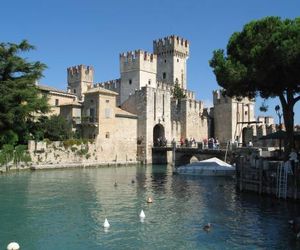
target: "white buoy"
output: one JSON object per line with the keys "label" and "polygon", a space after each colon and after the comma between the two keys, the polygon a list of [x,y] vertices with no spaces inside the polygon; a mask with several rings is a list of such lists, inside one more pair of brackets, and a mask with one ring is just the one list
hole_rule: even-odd
{"label": "white buoy", "polygon": [[12,242],[8,244],[7,249],[8,250],[19,250],[20,248],[19,244],[15,242]]}
{"label": "white buoy", "polygon": [[139,216],[142,220],[143,219],[146,217],[144,211],[142,209]]}
{"label": "white buoy", "polygon": [[107,229],[108,227],[109,229],[110,225],[106,217],[105,220],[103,224],[103,227]]}

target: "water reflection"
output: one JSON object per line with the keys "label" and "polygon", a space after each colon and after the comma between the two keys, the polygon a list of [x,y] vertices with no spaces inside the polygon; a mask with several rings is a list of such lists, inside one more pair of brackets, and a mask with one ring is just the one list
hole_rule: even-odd
{"label": "water reflection", "polygon": [[[299,248],[299,244],[295,240],[287,222],[291,217],[299,216],[300,210],[299,204],[293,204],[251,194],[241,194],[236,192],[234,180],[221,178],[202,178],[189,176],[173,175],[171,167],[161,166],[130,166],[126,167],[118,167],[45,171],[15,173],[0,176],[0,211],[1,215],[0,224],[0,248],[4,249],[8,242],[16,239],[24,249],[117,249],[121,246],[125,249],[237,249],[292,249]],[[208,233],[203,231],[203,225],[209,222],[213,224],[212,230]],[[111,227],[107,230],[102,227],[106,217]],[[139,215],[142,209],[147,216],[141,221]],[[147,197],[153,197],[153,203],[147,203]]]}

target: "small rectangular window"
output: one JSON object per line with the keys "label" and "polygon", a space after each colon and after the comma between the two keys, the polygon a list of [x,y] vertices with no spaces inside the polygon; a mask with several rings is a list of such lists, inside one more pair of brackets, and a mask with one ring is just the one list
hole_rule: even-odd
{"label": "small rectangular window", "polygon": [[111,112],[110,108],[106,108],[105,111],[105,118],[110,118],[111,116]]}
{"label": "small rectangular window", "polygon": [[129,83],[131,86],[132,82],[132,79],[129,79]]}
{"label": "small rectangular window", "polygon": [[59,104],[59,99],[55,99],[55,106],[58,106]]}
{"label": "small rectangular window", "polygon": [[94,108],[90,108],[90,120],[89,118],[90,122],[95,122],[95,109]]}
{"label": "small rectangular window", "polygon": [[76,89],[75,90],[74,88],[73,93],[76,93]]}
{"label": "small rectangular window", "polygon": [[110,138],[110,134],[111,133],[107,132],[106,131],[105,138]]}
{"label": "small rectangular window", "polygon": [[106,103],[109,103],[109,100],[106,100]]}

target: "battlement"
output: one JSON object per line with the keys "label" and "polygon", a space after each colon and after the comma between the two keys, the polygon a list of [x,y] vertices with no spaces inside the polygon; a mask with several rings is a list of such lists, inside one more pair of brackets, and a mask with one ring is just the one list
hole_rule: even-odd
{"label": "battlement", "polygon": [[223,96],[222,91],[223,90],[216,90],[214,91],[213,92],[213,103],[214,105],[221,104],[229,102],[228,101],[227,98],[225,101],[225,96]]}
{"label": "battlement", "polygon": [[151,53],[141,50],[136,50],[134,51],[130,51],[125,53],[121,53],[120,56],[120,66],[121,72],[124,72],[134,70],[144,70],[156,73],[157,56],[155,54]]}
{"label": "battlement", "polygon": [[94,67],[92,66],[79,65],[75,66],[67,68],[68,76],[68,82],[69,84],[75,82],[83,81],[92,83],[94,80]]}
{"label": "battlement", "polygon": [[120,85],[121,80],[119,79],[113,79],[115,80],[111,80],[107,81],[94,84],[95,89],[97,87],[101,87],[103,88],[112,90],[113,89],[118,89]]}
{"label": "battlement", "polygon": [[216,90],[214,91],[213,92],[213,104],[216,105],[232,103],[236,102],[240,102],[246,104],[254,104],[254,101],[252,100],[248,100],[250,99],[246,97],[240,100],[238,100],[234,98],[229,97],[225,95],[222,94],[223,90]]}
{"label": "battlement", "polygon": [[94,73],[94,68],[92,66],[78,65],[76,66],[74,66],[67,68],[68,77],[72,77],[80,75],[89,75]]}
{"label": "battlement", "polygon": [[171,35],[161,39],[154,40],[153,43],[153,50],[155,54],[160,55],[171,53],[175,53],[179,55],[180,56],[185,57],[189,56],[189,41],[185,39],[175,35]]}
{"label": "battlement", "polygon": [[174,85],[169,83],[158,81],[157,80],[157,85],[156,83],[157,89],[167,90],[172,91],[174,87]]}
{"label": "battlement", "polygon": [[258,116],[257,120],[260,124],[273,125],[275,124],[274,119],[272,116]]}
{"label": "battlement", "polygon": [[[174,87],[174,85],[173,84],[159,81],[157,81],[157,85],[156,83],[158,89],[173,91]],[[185,89],[183,90],[185,97],[186,95],[186,99],[196,100],[195,99],[195,93],[192,91]]]}
{"label": "battlement", "polygon": [[156,55],[152,53],[147,52],[142,50],[136,50],[134,51],[130,51],[123,53],[120,54],[120,60],[122,60],[124,62],[129,62],[127,63],[137,60],[141,60],[153,62],[156,58]]}
{"label": "battlement", "polygon": [[195,100],[195,93],[192,91],[185,89],[183,89],[183,91],[187,99]]}
{"label": "battlement", "polygon": [[173,99],[171,102],[172,109],[176,110],[179,114],[182,112],[190,114],[194,113],[195,114],[200,115],[203,113],[204,109],[204,103],[201,101],[192,100],[184,99],[179,100],[177,99]]}

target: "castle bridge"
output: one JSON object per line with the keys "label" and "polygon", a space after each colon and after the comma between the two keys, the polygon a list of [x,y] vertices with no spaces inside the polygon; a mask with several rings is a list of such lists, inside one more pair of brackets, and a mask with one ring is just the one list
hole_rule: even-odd
{"label": "castle bridge", "polygon": [[[175,147],[175,150],[174,150],[172,146],[167,146],[163,147],[153,147],[152,150],[152,156],[153,164],[162,164],[173,163],[175,160],[175,166],[184,165],[184,164],[188,164],[192,158],[196,158],[201,161],[212,157],[216,157],[222,160],[226,159],[225,158],[226,150],[224,149],[203,149],[195,147]],[[231,151],[227,151],[227,160],[230,155],[231,155]],[[175,157],[173,155],[175,151]]]}

